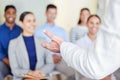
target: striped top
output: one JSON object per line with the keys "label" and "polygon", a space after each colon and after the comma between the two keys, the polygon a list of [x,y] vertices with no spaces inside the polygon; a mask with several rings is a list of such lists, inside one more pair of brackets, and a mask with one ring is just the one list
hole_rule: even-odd
{"label": "striped top", "polygon": [[73,27],[71,30],[70,37],[71,42],[75,43],[76,41],[82,37],[88,32],[88,28],[85,26],[75,26],[77,27]]}

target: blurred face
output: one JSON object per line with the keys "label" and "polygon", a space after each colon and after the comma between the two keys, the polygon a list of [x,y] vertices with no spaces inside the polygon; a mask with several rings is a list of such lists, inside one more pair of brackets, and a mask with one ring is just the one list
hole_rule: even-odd
{"label": "blurred face", "polygon": [[81,22],[86,23],[88,18],[90,15],[89,11],[85,10],[83,10],[80,15]]}
{"label": "blurred face", "polygon": [[100,25],[100,20],[96,17],[91,17],[87,23],[88,29],[89,29],[89,33],[93,35],[96,35],[99,29]]}
{"label": "blurred face", "polygon": [[54,8],[49,8],[46,12],[47,21],[52,22],[54,22],[55,18],[56,20],[57,10]]}
{"label": "blurred face", "polygon": [[16,10],[12,8],[10,8],[5,12],[4,16],[7,23],[11,24],[15,23],[16,15]]}
{"label": "blurred face", "polygon": [[22,23],[21,21],[21,25],[23,29],[23,33],[24,32],[32,34],[34,33],[36,26],[36,20],[34,15],[32,14],[27,14],[24,19]]}

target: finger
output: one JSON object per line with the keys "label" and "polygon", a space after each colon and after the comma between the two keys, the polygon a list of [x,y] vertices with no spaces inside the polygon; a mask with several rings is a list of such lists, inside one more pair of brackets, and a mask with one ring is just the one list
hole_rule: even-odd
{"label": "finger", "polygon": [[61,42],[64,42],[64,40],[60,37],[54,35],[52,38],[52,41],[55,42],[60,46]]}
{"label": "finger", "polygon": [[43,77],[46,76],[41,70],[40,73]]}
{"label": "finger", "polygon": [[54,35],[54,34],[47,30],[42,31],[53,41],[60,45],[63,41],[64,43],[64,39],[63,39],[60,37]]}
{"label": "finger", "polygon": [[50,45],[51,47],[50,43],[44,42],[42,42],[42,45],[43,47],[48,49],[51,50],[51,48]]}
{"label": "finger", "polygon": [[41,45],[45,48],[50,44],[47,42],[42,42]]}
{"label": "finger", "polygon": [[39,77],[39,75],[35,73],[34,72],[33,77]]}
{"label": "finger", "polygon": [[43,78],[45,77],[45,74],[41,73],[40,74],[39,72],[38,77],[42,79]]}
{"label": "finger", "polygon": [[54,34],[47,30],[43,30],[44,33],[52,40],[53,40],[53,36],[56,36]]}
{"label": "finger", "polygon": [[55,47],[52,47],[50,43],[44,42],[43,41],[41,45],[45,48],[46,48],[51,51],[56,52],[54,51],[59,50]]}

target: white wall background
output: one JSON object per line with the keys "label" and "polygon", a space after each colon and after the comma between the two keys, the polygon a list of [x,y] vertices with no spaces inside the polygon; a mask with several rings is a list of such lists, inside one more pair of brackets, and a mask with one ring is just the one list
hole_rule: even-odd
{"label": "white wall background", "polygon": [[56,24],[57,24],[67,30],[66,31],[68,32],[68,34],[71,28],[72,27],[76,26],[79,18],[80,9],[84,7],[88,7],[94,15],[96,13],[97,7],[97,0],[0,0],[0,23],[3,23],[4,21],[4,16],[3,18],[4,11],[4,7],[8,4],[12,4],[16,6],[17,10],[17,14],[18,14],[16,22],[18,22],[19,15],[24,11],[31,11],[36,15],[37,21],[37,26],[41,26],[46,20],[45,13],[45,9],[47,5],[47,4],[51,3],[55,4],[58,8],[58,15],[56,20]]}

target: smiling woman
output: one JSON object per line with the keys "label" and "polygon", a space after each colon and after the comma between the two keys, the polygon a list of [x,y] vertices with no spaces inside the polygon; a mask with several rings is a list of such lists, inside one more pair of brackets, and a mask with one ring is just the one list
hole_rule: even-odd
{"label": "smiling woman", "polygon": [[14,39],[10,41],[9,48],[9,55],[10,65],[13,75],[14,80],[23,80],[23,79],[21,75],[24,75],[25,74],[40,78],[41,79],[45,77],[47,75],[53,70],[54,66],[53,59],[52,60],[52,55],[47,53],[49,52],[48,51],[42,47],[41,46],[40,44],[44,41],[43,40],[42,38],[37,38],[39,37],[34,36],[34,32],[36,27],[36,19],[33,13],[31,12],[23,12],[20,16],[20,26],[22,27],[23,31],[21,34],[21,35]]}

